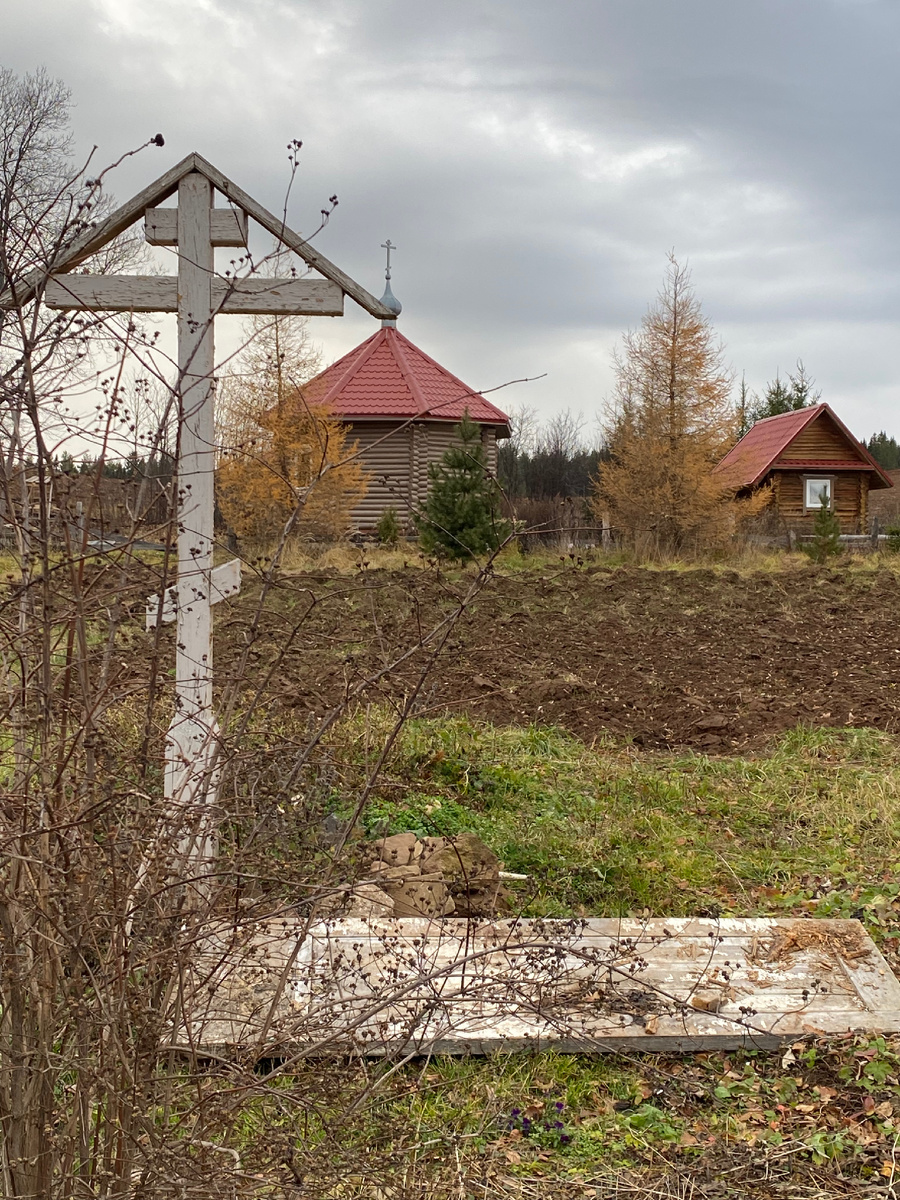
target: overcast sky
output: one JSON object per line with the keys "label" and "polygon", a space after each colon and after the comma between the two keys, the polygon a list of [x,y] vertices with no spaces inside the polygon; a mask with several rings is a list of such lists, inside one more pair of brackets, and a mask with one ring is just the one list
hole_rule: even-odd
{"label": "overcast sky", "polygon": [[[385,237],[396,242],[393,287],[404,308],[399,326],[410,338],[476,389],[543,372],[547,378],[498,393],[500,407],[528,403],[546,414],[570,406],[592,421],[611,385],[611,351],[624,330],[636,326],[661,283],[667,250],[690,262],[697,293],[736,370],[755,390],[802,359],[826,398],[861,437],[881,428],[900,437],[900,285],[900,145],[900,2],[893,0],[236,0],[1,0],[0,64],[22,72],[42,65],[72,88],[77,141],[105,163],[159,131],[167,144],[128,161],[111,183],[121,201],[192,150],[199,151],[270,208],[280,211],[288,175],[286,143],[303,138],[302,168],[288,214],[293,227],[307,234],[332,192],[341,203],[316,245],[346,271],[380,296]],[[329,362],[370,334],[375,322],[348,301],[346,318],[313,322]]]}

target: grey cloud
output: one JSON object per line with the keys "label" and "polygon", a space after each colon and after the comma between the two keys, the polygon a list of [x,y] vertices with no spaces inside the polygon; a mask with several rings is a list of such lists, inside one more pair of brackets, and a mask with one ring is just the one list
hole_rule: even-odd
{"label": "grey cloud", "polygon": [[[754,0],[738,5],[715,0],[594,0],[425,3],[420,0],[213,0],[203,7],[166,0],[37,0],[7,15],[3,62],[23,71],[42,61],[74,89],[78,136],[108,159],[160,129],[168,146],[126,163],[114,186],[122,198],[191,149],[199,149],[271,207],[281,206],[287,175],[285,143],[295,135],[305,139],[303,166],[290,207],[291,222],[308,231],[326,197],[336,190],[342,202],[319,244],[347,270],[375,290],[381,279],[381,243],[388,233],[399,246],[395,277],[406,332],[473,385],[549,368],[552,377],[527,391],[547,410],[561,403],[592,410],[609,384],[608,350],[621,330],[636,325],[658,286],[668,248],[691,260],[698,293],[754,387],[803,356],[826,395],[872,425],[892,425],[897,368],[887,332],[900,317],[897,112],[900,11],[892,0]],[[327,353],[336,356],[373,328],[367,317],[322,324]]]}

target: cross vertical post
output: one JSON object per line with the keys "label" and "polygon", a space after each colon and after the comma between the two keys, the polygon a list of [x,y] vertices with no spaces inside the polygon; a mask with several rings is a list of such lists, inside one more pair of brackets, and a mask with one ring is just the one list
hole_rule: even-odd
{"label": "cross vertical post", "polygon": [[193,171],[179,181],[177,219],[178,253],[178,394],[180,443],[178,449],[177,546],[178,563],[175,710],[166,740],[165,797],[186,810],[193,810],[193,850],[206,858],[203,848],[210,822],[196,806],[216,804],[216,755],[218,730],[212,710],[212,656],[211,575],[213,544],[215,447],[213,409],[214,342],[211,288],[214,270],[214,251],[211,239],[212,188],[208,179]]}

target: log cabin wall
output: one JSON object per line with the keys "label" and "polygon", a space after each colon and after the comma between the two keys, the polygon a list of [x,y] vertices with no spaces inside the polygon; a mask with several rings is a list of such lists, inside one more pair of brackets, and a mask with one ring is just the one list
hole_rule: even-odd
{"label": "log cabin wall", "polygon": [[[372,422],[358,421],[351,424],[347,443],[357,442],[362,455],[361,462],[369,477],[366,495],[351,514],[354,528],[361,532],[372,532],[384,512],[391,507],[395,509],[402,525],[409,532],[413,531],[413,514],[426,500],[430,486],[429,465],[439,462],[456,439],[454,422],[415,422],[402,428],[394,422]],[[485,425],[482,429],[482,441],[489,470],[494,475],[497,465],[496,429]]]}
{"label": "log cabin wall", "polygon": [[[799,533],[812,533],[816,512],[804,509],[804,479],[811,475],[828,475],[827,469],[820,471],[797,471],[779,470],[772,473],[773,489],[773,501],[780,516],[788,528],[793,528]],[[843,471],[834,473],[834,509],[841,527],[841,532],[850,534],[866,532],[867,520],[868,472]],[[843,443],[841,447],[846,461],[847,445]],[[818,458],[824,458],[824,454],[818,454]]]}
{"label": "log cabin wall", "polygon": [[794,437],[781,455],[776,465],[793,461],[814,460],[828,460],[843,461],[859,459],[859,456],[840,431],[831,421],[819,417]]}
{"label": "log cabin wall", "polygon": [[389,507],[395,510],[403,527],[410,527],[412,512],[411,465],[413,441],[413,426],[398,427],[396,422],[354,422],[350,428],[347,444],[357,443],[363,468],[368,473],[366,494],[352,512],[351,519],[355,530],[372,531],[383,514]]}
{"label": "log cabin wall", "polygon": [[893,482],[827,404],[820,404],[806,410],[795,410],[757,422],[724,457],[713,471],[725,473],[726,478],[743,480],[741,494],[750,495],[761,485],[771,483],[771,498],[760,527],[772,525],[801,534],[811,534],[818,509],[807,508],[804,503],[807,480],[830,479],[834,510],[844,534],[861,536],[869,532],[870,506],[869,491],[876,490],[874,506],[879,509],[884,505],[880,490],[893,487]]}
{"label": "log cabin wall", "polygon": [[[425,502],[430,486],[429,465],[440,462],[448,449],[459,442],[455,434],[456,424],[447,422],[423,422],[414,426],[413,479],[413,502],[419,506]],[[486,462],[491,476],[496,474],[497,460],[496,430],[489,426],[483,426],[481,432]]]}
{"label": "log cabin wall", "polygon": [[496,478],[498,462],[498,453],[496,429],[486,426],[482,428],[482,438],[488,470],[492,477]]}

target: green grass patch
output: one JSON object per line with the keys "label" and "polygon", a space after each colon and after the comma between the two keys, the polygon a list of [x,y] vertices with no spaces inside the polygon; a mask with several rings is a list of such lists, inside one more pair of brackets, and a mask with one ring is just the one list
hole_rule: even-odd
{"label": "green grass patch", "polygon": [[[622,915],[627,913],[752,915],[779,910],[815,911],[823,915],[864,915],[887,931],[900,860],[900,746],[891,736],[867,729],[795,730],[781,737],[766,756],[713,758],[700,754],[650,754],[606,741],[589,747],[562,731],[542,728],[497,728],[461,719],[417,720],[408,724],[361,820],[368,837],[410,829],[422,834],[477,833],[499,854],[508,870],[529,874],[532,882],[519,893],[523,910],[531,915]],[[360,722],[373,720],[372,711],[341,729],[334,749],[350,757],[363,739]]]}
{"label": "green grass patch", "polygon": [[[578,1183],[590,1180],[604,1197],[620,1182],[623,1196],[651,1194],[627,1189],[634,1171],[648,1170],[663,1178],[692,1175],[701,1164],[735,1186],[722,1196],[758,1194],[745,1187],[778,1170],[787,1155],[796,1181],[813,1173],[821,1187],[831,1176],[876,1184],[886,1179],[900,1132],[900,1058],[891,1042],[862,1035],[833,1042],[799,1043],[771,1055],[748,1050],[667,1057],[646,1055],[592,1057],[546,1053],[418,1060],[399,1070],[373,1064],[355,1076],[350,1065],[334,1067],[334,1079],[341,1077],[340,1099],[322,1096],[314,1115],[284,1102],[275,1089],[256,1105],[242,1132],[249,1146],[264,1130],[305,1160],[311,1175],[352,1176],[360,1189],[334,1194],[373,1195],[375,1184],[385,1190],[415,1184],[409,1195],[479,1195],[475,1186],[502,1179],[528,1181],[527,1196],[582,1196]],[[519,1195],[498,1187],[486,1195]]]}

